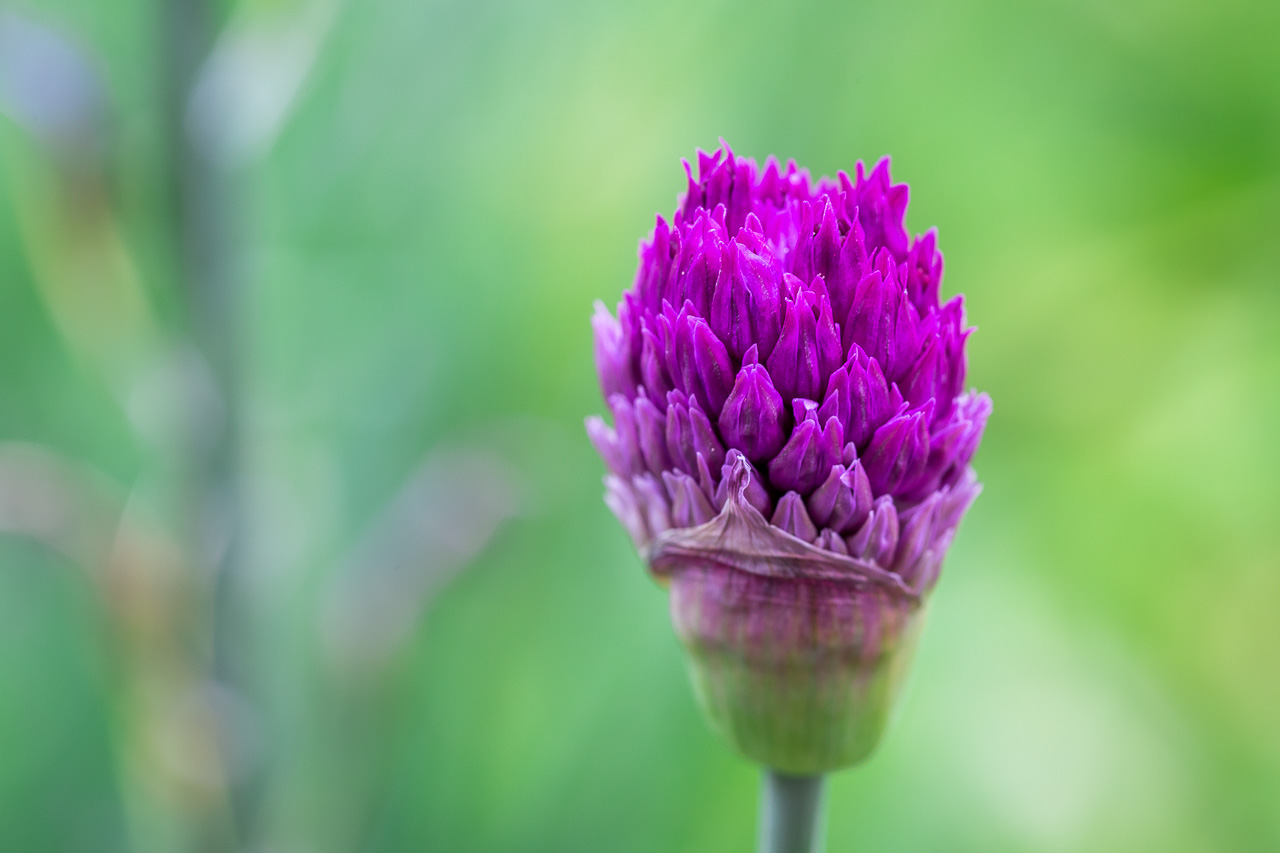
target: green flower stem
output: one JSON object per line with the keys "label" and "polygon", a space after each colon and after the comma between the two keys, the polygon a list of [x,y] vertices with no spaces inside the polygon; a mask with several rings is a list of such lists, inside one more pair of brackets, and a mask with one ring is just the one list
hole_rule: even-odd
{"label": "green flower stem", "polygon": [[823,775],[793,776],[766,769],[763,778],[758,852],[763,853],[820,853],[823,847],[822,806],[825,779]]}

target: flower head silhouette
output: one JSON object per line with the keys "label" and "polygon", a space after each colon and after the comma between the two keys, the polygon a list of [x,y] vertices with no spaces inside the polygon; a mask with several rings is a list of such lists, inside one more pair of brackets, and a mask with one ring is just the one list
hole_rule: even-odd
{"label": "flower head silhouette", "polygon": [[795,165],[736,157],[726,144],[713,154],[699,152],[697,178],[687,161],[688,187],[670,223],[661,217],[640,249],[640,269],[613,316],[598,302],[594,320],[596,365],[614,425],[589,417],[586,430],[607,465],[605,501],[631,535],[653,574],[670,586],[673,623],[692,658],[695,685],[712,719],[746,755],[785,773],[818,773],[856,762],[874,749],[893,703],[922,613],[960,519],[981,489],[970,465],[992,407],[987,395],[964,391],[967,337],[962,296],[939,303],[943,266],[934,231],[912,238],[905,229],[908,187],[890,182],[889,161],[817,181]]}

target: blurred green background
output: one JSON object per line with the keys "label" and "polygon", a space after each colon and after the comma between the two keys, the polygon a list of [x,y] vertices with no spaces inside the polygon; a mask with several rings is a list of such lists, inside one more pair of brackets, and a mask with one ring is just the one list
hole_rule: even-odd
{"label": "blurred green background", "polygon": [[[615,301],[632,279],[637,241],[684,187],[679,160],[726,137],[742,155],[792,157],[822,175],[891,153],[895,178],[912,184],[911,230],[939,227],[948,292],[968,295],[972,380],[997,406],[975,466],[986,484],[948,559],[900,718],[874,758],[831,782],[828,838],[831,851],[1274,851],[1280,846],[1280,6],[1273,2],[1084,2],[660,3],[251,0],[206,4],[214,61],[184,69],[170,22],[195,0],[25,0],[0,6],[0,523],[0,793],[0,849],[38,851],[730,851],[753,849],[758,773],[709,732],[694,703],[664,600],[600,499],[602,467],[583,435],[582,416],[602,409],[590,355],[591,300]],[[233,297],[222,327],[179,248],[187,229],[224,229],[204,258]],[[183,145],[194,149],[208,216],[178,215]],[[208,490],[232,482],[238,535],[208,521]],[[198,94],[173,107],[186,72]]]}

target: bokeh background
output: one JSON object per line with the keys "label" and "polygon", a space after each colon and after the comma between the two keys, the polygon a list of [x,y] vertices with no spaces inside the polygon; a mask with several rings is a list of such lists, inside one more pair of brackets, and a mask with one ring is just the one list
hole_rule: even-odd
{"label": "bokeh background", "polygon": [[602,467],[583,435],[582,416],[600,410],[587,323],[594,298],[613,303],[633,276],[637,241],[684,186],[679,160],[726,137],[743,155],[792,157],[822,175],[891,153],[895,178],[912,183],[911,230],[937,226],[948,266],[943,291],[968,295],[972,384],[990,392],[997,407],[976,465],[987,486],[951,550],[899,720],[870,763],[832,778],[828,808],[831,851],[1274,851],[1280,847],[1280,6],[1271,1],[988,0],[840,3],[324,0],[8,0],[0,5],[0,632],[0,848],[36,851],[733,851],[753,848],[758,773],[709,732],[694,703],[664,601],[600,499]]}

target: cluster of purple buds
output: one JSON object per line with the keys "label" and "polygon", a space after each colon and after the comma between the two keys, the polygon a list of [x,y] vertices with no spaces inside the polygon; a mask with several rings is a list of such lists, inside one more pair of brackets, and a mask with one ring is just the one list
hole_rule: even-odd
{"label": "cluster of purple buds", "polygon": [[[905,227],[908,187],[890,182],[888,160],[814,183],[807,171],[769,159],[763,168],[723,147],[713,154],[698,153],[698,178],[686,161],[689,185],[670,224],[662,216],[641,248],[636,281],[618,305],[616,318],[598,303],[594,319],[596,364],[614,425],[590,417],[586,430],[607,464],[606,502],[630,533],[655,575],[672,583],[672,617],[696,660],[733,645],[745,678],[761,666],[776,672],[749,690],[797,690],[777,683],[776,671],[809,642],[851,649],[873,675],[904,638],[936,576],[960,518],[981,489],[969,466],[992,406],[986,394],[964,393],[966,329],[962,297],[939,304],[943,264],[933,230],[912,240]],[[805,771],[869,750],[879,732],[845,733],[844,751],[812,744],[760,745],[776,735],[735,729],[777,725],[777,709],[742,709],[742,684],[728,684],[723,659],[699,687],[715,719],[746,752],[779,769]],[[829,617],[831,636],[798,636],[797,607],[804,618]],[[853,675],[820,672],[820,681]],[[767,588],[764,603],[746,605]],[[770,701],[752,694],[748,704]]]}

